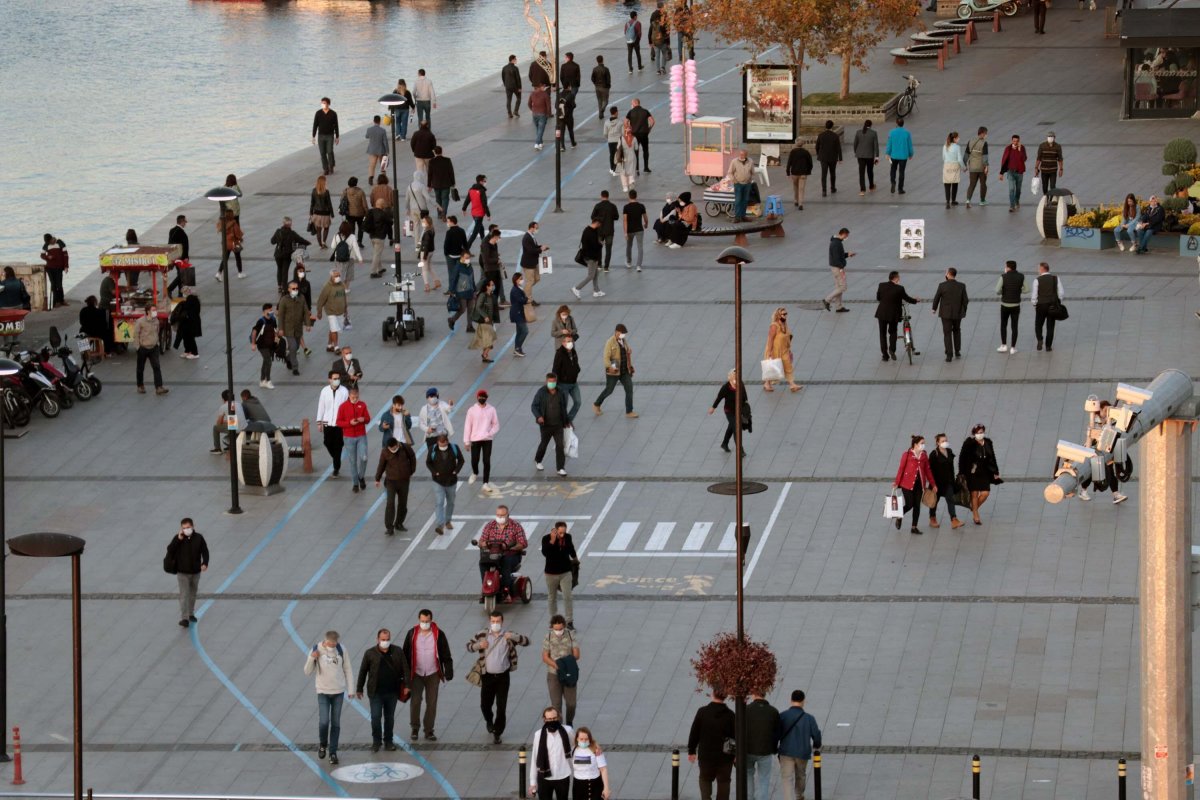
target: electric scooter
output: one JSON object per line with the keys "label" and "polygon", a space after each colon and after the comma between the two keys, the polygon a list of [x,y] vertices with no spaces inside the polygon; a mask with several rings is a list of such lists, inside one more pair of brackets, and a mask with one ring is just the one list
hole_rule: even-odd
{"label": "electric scooter", "polygon": [[[504,554],[497,552],[492,552],[480,547],[480,564],[483,569],[481,600],[488,615],[496,609],[497,601],[502,592],[500,563]],[[523,604],[531,603],[533,589],[530,577],[519,574],[520,562],[512,574],[512,581],[515,595]],[[478,540],[471,540],[471,544],[478,547]],[[520,551],[520,557],[524,558],[524,551]]]}
{"label": "electric scooter", "polygon": [[415,288],[416,272],[400,276],[396,282],[385,282],[384,285],[392,288],[389,294],[389,302],[395,304],[395,314],[385,319],[382,324],[382,338],[385,343],[394,338],[398,346],[402,346],[405,339],[420,340],[424,335],[424,318],[417,316],[412,304],[412,295]]}
{"label": "electric scooter", "polygon": [[1008,17],[1015,16],[1018,12],[1018,0],[960,0],[957,10],[957,16],[961,19],[968,19],[976,15],[984,15],[989,14],[998,9],[1003,14]]}

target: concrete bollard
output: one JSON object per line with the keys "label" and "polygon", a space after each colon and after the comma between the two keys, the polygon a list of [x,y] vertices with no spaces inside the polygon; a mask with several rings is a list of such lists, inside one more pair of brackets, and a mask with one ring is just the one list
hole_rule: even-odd
{"label": "concrete bollard", "polygon": [[813,750],[813,792],[815,800],[822,800],[822,781],[821,776],[822,760],[821,755],[819,750]]}
{"label": "concrete bollard", "polygon": [[981,763],[979,754],[975,754],[972,758],[972,800],[980,800],[981,796]]}
{"label": "concrete bollard", "polygon": [[23,778],[21,746],[20,740],[19,727],[14,726],[13,731],[13,772],[12,785],[22,785],[26,782]]}
{"label": "concrete bollard", "polygon": [[525,746],[521,746],[518,750],[518,777],[519,783],[518,796],[521,800],[525,800],[527,793],[527,752]]}
{"label": "concrete bollard", "polygon": [[1127,800],[1127,790],[1126,786],[1127,776],[1127,768],[1126,759],[1120,758],[1118,761],[1118,800]]}
{"label": "concrete bollard", "polygon": [[679,749],[673,749],[671,756],[672,775],[671,780],[671,796],[672,800],[679,800],[679,788],[680,768],[681,764],[680,753]]}

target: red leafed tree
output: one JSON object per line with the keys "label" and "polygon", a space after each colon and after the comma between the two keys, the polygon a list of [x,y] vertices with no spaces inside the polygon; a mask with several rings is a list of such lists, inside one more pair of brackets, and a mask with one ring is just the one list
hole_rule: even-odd
{"label": "red leafed tree", "polygon": [[722,690],[727,696],[745,698],[752,694],[767,695],[775,685],[777,678],[777,660],[767,645],[747,639],[740,643],[735,633],[723,633],[700,647],[695,658],[691,662],[694,673],[701,685]]}
{"label": "red leafed tree", "polygon": [[[919,0],[815,0],[820,9],[819,22],[809,34],[808,43],[811,51],[840,57],[841,63],[840,98],[845,99],[849,94],[851,67],[865,68],[867,58],[874,47],[887,38],[900,34],[919,23],[921,6]],[[824,64],[826,60],[823,54],[818,60]]]}

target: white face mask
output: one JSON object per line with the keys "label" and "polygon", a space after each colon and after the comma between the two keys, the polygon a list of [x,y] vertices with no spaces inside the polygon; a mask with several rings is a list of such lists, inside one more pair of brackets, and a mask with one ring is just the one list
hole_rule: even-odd
{"label": "white face mask", "polygon": [[331,280],[336,284],[340,284],[342,279],[339,277],[335,277]]}
{"label": "white face mask", "polygon": [[573,350],[574,345],[574,341],[566,341],[568,342],[564,342],[564,347],[568,350]]}
{"label": "white face mask", "polygon": [[925,443],[924,442],[917,444],[917,451],[920,452],[925,451],[926,447]]}
{"label": "white face mask", "polygon": [[581,738],[577,740],[577,746],[583,748],[588,748],[590,744],[590,740],[587,738]]}
{"label": "white face mask", "polygon": [[625,341],[627,335],[622,333],[620,335],[619,333],[617,338],[621,341]]}
{"label": "white face mask", "polygon": [[490,623],[490,630],[495,633],[499,633],[502,629],[502,623]]}
{"label": "white face mask", "polygon": [[348,363],[352,361],[352,354],[347,353],[349,354],[344,354],[343,359]]}
{"label": "white face mask", "polygon": [[379,640],[378,643],[379,648],[386,651],[390,646],[390,640]]}
{"label": "white face mask", "polygon": [[436,407],[438,404],[438,399],[436,396],[429,398],[428,403],[431,406]]}
{"label": "white face mask", "polygon": [[449,450],[448,445],[438,445],[439,452],[440,451],[444,451],[442,452]]}
{"label": "white face mask", "polygon": [[1047,142],[1052,144],[1055,140],[1055,137],[1051,136],[1047,136]]}
{"label": "white face mask", "polygon": [[426,631],[430,630],[432,623],[427,621],[419,621],[419,626],[422,631]]}
{"label": "white face mask", "polygon": [[192,527],[182,527],[182,532],[185,536],[190,537],[194,531]]}
{"label": "white face mask", "polygon": [[340,383],[340,379],[331,379],[330,383],[331,387],[335,389],[339,387]]}
{"label": "white face mask", "polygon": [[289,293],[290,297],[294,298],[298,297],[298,290],[289,290]]}
{"label": "white face mask", "polygon": [[942,441],[937,444],[939,449],[948,449],[949,445],[948,441]]}
{"label": "white face mask", "polygon": [[555,635],[561,637],[566,633],[565,628],[554,628],[552,630]]}
{"label": "white face mask", "polygon": [[975,439],[980,442],[984,441],[985,437],[985,433],[977,433],[973,435]]}
{"label": "white face mask", "polygon": [[496,523],[502,526],[506,524],[508,518],[505,516],[501,516],[497,515],[495,518]]}
{"label": "white face mask", "polygon": [[299,270],[298,272],[297,270],[297,275],[299,278],[303,278],[305,276],[305,272],[303,270]]}

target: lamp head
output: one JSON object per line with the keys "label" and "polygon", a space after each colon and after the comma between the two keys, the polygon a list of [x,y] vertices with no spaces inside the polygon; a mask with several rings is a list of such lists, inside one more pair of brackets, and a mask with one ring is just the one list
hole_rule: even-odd
{"label": "lamp head", "polygon": [[232,187],[221,186],[209,190],[205,195],[206,199],[216,202],[228,202],[239,198],[240,194]]}
{"label": "lamp head", "polygon": [[751,253],[745,248],[738,246],[731,246],[722,251],[716,260],[719,263],[730,265],[734,265],[740,263],[752,263],[754,259]]}
{"label": "lamp head", "polygon": [[379,98],[378,103],[388,109],[402,107],[407,104],[407,99],[402,95],[395,93],[388,93]]}

